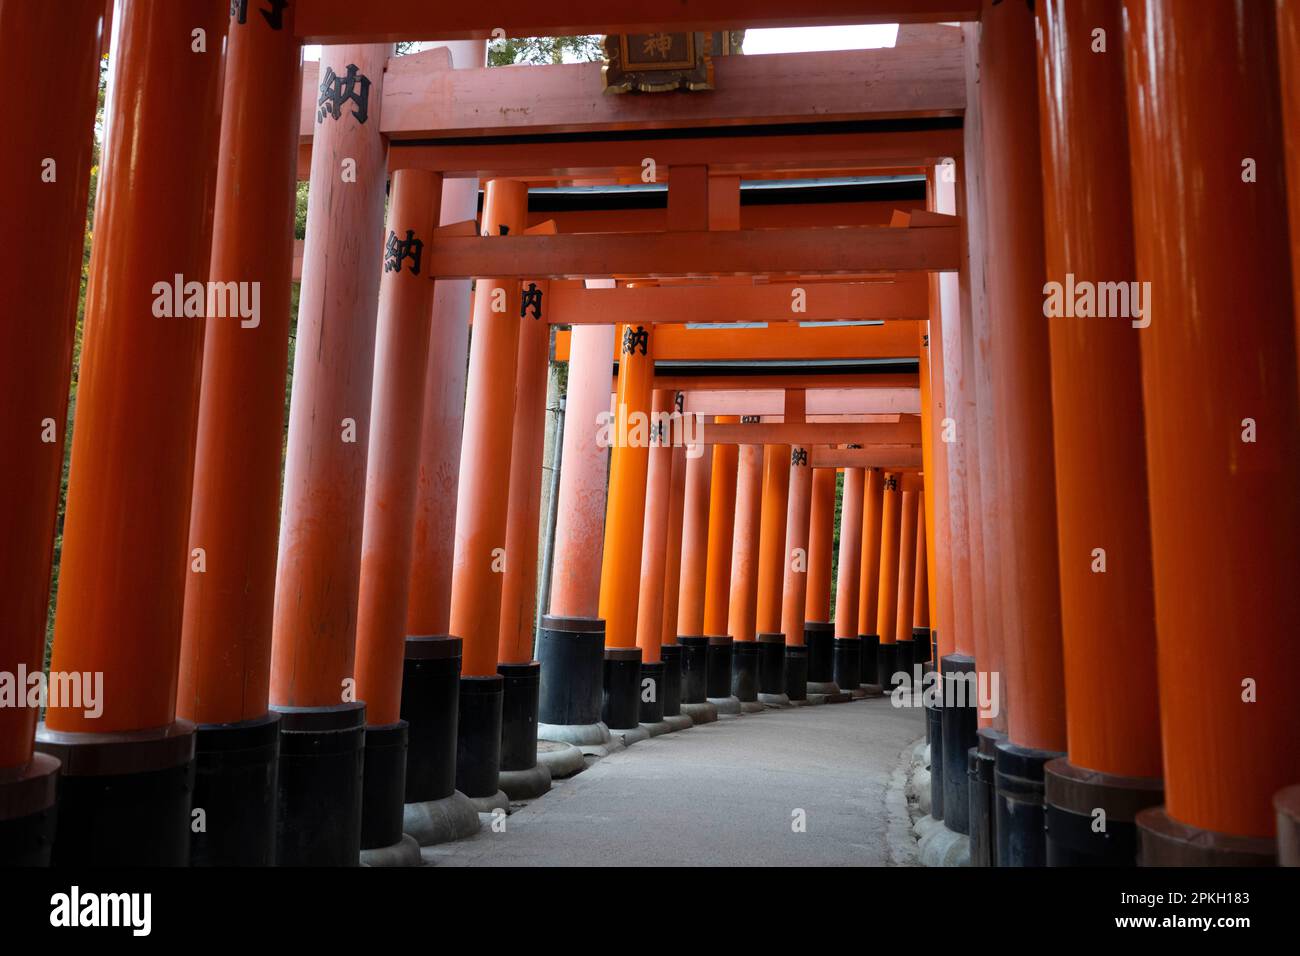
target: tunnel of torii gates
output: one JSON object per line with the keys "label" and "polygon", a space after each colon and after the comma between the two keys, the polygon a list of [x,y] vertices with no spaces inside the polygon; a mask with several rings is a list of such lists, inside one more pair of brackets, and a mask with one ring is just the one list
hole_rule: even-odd
{"label": "tunnel of torii gates", "polygon": [[[0,0],[0,59],[9,75],[43,78],[7,100],[0,255],[0,583],[0,859],[7,863],[346,864],[473,831],[479,811],[542,793],[566,760],[756,707],[842,701],[920,678],[931,746],[933,815],[969,838],[976,864],[1295,864],[1300,732],[1292,693],[1300,676],[1300,424],[1292,279],[1300,277],[1300,3],[1143,0],[847,0],[496,4],[121,0],[106,6]],[[610,96],[597,63],[485,69],[485,39],[495,26],[520,36],[902,22],[893,49],[717,58],[713,91]],[[27,698],[41,674],[100,60],[111,35],[110,69],[45,720]],[[1048,281],[1077,282],[1135,283],[1129,314],[1048,313]],[[568,361],[563,432],[546,459],[548,367]],[[214,313],[208,282],[257,289],[259,315]],[[302,275],[287,443],[283,428],[291,287]],[[305,243],[294,265],[295,182],[311,181]],[[447,41],[416,55],[392,57],[397,39]],[[324,43],[320,64],[302,62],[303,43]]]}

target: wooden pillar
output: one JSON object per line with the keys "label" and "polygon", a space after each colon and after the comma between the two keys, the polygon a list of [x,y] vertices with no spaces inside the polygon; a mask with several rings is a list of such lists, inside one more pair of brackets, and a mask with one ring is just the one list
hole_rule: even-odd
{"label": "wooden pillar", "polygon": [[[1055,459],[1068,758],[1051,761],[1044,772],[1057,794],[1047,799],[1057,826],[1049,826],[1047,862],[1062,865],[1088,862],[1133,865],[1137,855],[1134,811],[1161,802],[1160,720],[1156,676],[1156,650],[1139,342],[1147,332],[1126,315],[1071,315],[1055,310],[1049,321]],[[1094,29],[1122,38],[1122,0],[1090,0],[1080,5],[1051,0],[1042,9],[1039,50],[1047,283],[1130,283],[1136,278],[1127,143],[1123,50],[1118,42],[1101,54],[1094,52]],[[1067,132],[1085,115],[1102,135],[1081,138]],[[1107,813],[1107,831],[1097,835],[1090,824],[1096,806]],[[1119,621],[1126,637],[1119,648],[1110,635]],[[1087,778],[1087,793],[1079,793],[1074,781]]]}
{"label": "wooden pillar", "polygon": [[[50,700],[36,748],[64,762],[54,863],[92,865],[186,864],[189,858],[189,779],[194,749],[193,724],[175,717],[185,577],[192,567],[187,544],[206,301],[179,309],[171,276],[202,291],[208,275],[228,5],[216,0],[182,7],[159,0],[124,0],[118,5],[105,136],[85,312],[83,348],[50,672],[91,674],[99,700]],[[23,190],[73,188],[79,159],[66,154],[61,173],[69,182],[14,186]],[[89,36],[82,38],[83,55],[93,49]],[[40,420],[21,423],[39,432]]]}
{"label": "wooden pillar", "polygon": [[831,618],[831,575],[837,483],[837,471],[834,467],[813,469],[809,526],[807,590],[805,604],[804,636],[808,649],[808,681],[814,693],[838,693],[838,688],[833,686],[834,666],[833,656],[834,624]]}
{"label": "wooden pillar", "polygon": [[762,501],[759,536],[759,559],[756,628],[758,645],[758,690],[760,702],[785,703],[789,700],[787,691],[785,637],[782,631],[782,607],[784,582],[791,453],[791,445],[765,445],[763,455]]}
{"label": "wooden pillar", "polygon": [[663,631],[665,585],[673,461],[675,450],[672,446],[672,414],[675,408],[675,392],[656,388],[653,392],[652,405],[653,409],[645,493],[644,521],[636,627],[636,644],[642,650],[642,662],[659,663]]}
{"label": "wooden pillar", "polygon": [[916,479],[908,475],[903,488],[899,520],[899,544],[897,598],[897,609],[895,617],[895,640],[899,647],[899,667],[910,674],[912,661],[912,631],[916,554],[918,547],[918,506],[922,491]]}
{"label": "wooden pillar", "polygon": [[858,691],[861,683],[863,641],[858,637],[859,605],[861,582],[862,542],[864,528],[865,474],[862,468],[845,468],[840,517],[833,658],[834,683],[843,691]]}
{"label": "wooden pillar", "polygon": [[400,718],[406,623],[426,375],[434,294],[429,258],[422,250],[437,226],[442,176],[423,170],[403,169],[393,175],[379,302],[358,599],[356,647],[357,698],[367,706],[361,850],[391,847],[401,842],[407,755],[408,724]]}
{"label": "wooden pillar", "polygon": [[710,448],[701,445],[697,456],[687,453],[683,507],[682,541],[680,551],[679,602],[676,625],[677,641],[682,649],[682,673],[681,696],[683,705],[691,705],[693,720],[698,712],[707,711],[707,663],[709,639],[705,632],[705,597],[707,589],[707,565],[713,456]]}
{"label": "wooden pillar", "polygon": [[809,449],[795,444],[791,449],[788,504],[786,514],[781,628],[786,642],[786,693],[792,701],[806,700],[808,667],[805,626],[810,557],[810,533],[814,475],[809,462]]}
{"label": "wooden pillar", "polygon": [[[710,492],[705,598],[704,603],[704,631],[709,640],[707,670],[707,696],[712,700],[726,701],[731,697],[732,641],[728,631],[728,621],[739,451],[735,444],[714,445]],[[734,424],[740,422],[736,416],[718,416],[718,424]]]}
{"label": "wooden pillar", "polygon": [[684,522],[687,472],[688,467],[687,450],[683,445],[672,449],[672,454],[664,570],[661,645],[673,645],[677,643],[681,587],[682,547],[684,532]]}
{"label": "wooden pillar", "polygon": [[756,624],[763,487],[763,445],[741,445],[738,449],[738,466],[728,614],[728,633],[732,640],[732,668],[731,695],[738,697],[744,711],[747,704],[758,705]]}
{"label": "wooden pillar", "polygon": [[1300,471],[1295,326],[1291,313],[1275,24],[1270,5],[1214,3],[1195,7],[1155,0],[1125,5],[1128,117],[1134,188],[1134,232],[1139,281],[1149,282],[1154,297],[1149,328],[1140,329],[1166,803],[1138,814],[1143,863],[1264,863],[1274,856],[1272,794],[1300,777],[1300,728],[1290,691],[1300,676],[1300,646],[1293,638],[1300,609],[1300,559],[1294,531],[1300,524]]}
{"label": "wooden pillar", "polygon": [[204,570],[186,575],[177,714],[200,725],[194,803],[206,810],[209,828],[193,835],[191,865],[272,865],[274,861],[275,792],[243,768],[235,774],[225,755],[236,738],[251,763],[272,767],[277,757],[278,718],[268,713],[291,285],[302,49],[294,34],[294,11],[286,8],[279,20],[233,16],[230,21],[210,271],[211,282],[254,282],[259,288],[258,315],[215,318],[206,327],[189,534],[190,554],[204,554]]}
{"label": "wooden pillar", "polygon": [[882,688],[888,689],[899,664],[896,625],[898,606],[898,587],[902,513],[902,499],[901,476],[894,472],[886,472],[882,482],[880,567],[876,629],[880,637],[878,656],[878,678]]}
{"label": "wooden pillar", "polygon": [[[15,675],[42,671],[54,544],[85,223],[103,15],[102,5],[82,4],[68,9],[51,4],[0,3],[0,60],[13,77],[35,78],[23,94],[8,97],[7,143],[0,153],[0,176],[9,187],[0,192],[0,298],[15,318],[0,322],[0,445],[6,451],[6,464],[0,473],[0,579],[6,588],[0,606],[0,670],[16,677],[25,695],[27,683]],[[39,708],[7,706],[0,710],[0,827],[20,836],[9,845],[25,851],[0,850],[0,865],[48,865],[54,825],[57,759],[32,752]]]}
{"label": "wooden pillar", "polygon": [[[507,279],[480,278],[476,282],[460,468],[450,623],[450,632],[464,641],[458,716],[457,789],[472,798],[497,799],[500,773],[503,680],[497,671],[503,574],[509,562],[520,558],[506,552],[509,495],[500,492],[510,473],[521,302],[519,282]],[[480,232],[487,237],[521,233],[527,221],[528,186],[516,180],[492,179],[486,185]]]}

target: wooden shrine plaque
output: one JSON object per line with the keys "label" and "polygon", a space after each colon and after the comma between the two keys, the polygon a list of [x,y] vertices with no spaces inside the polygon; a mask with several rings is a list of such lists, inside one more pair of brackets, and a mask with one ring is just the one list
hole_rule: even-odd
{"label": "wooden shrine plaque", "polygon": [[602,41],[607,64],[601,70],[606,93],[647,92],[663,92],[677,90],[710,90],[714,88],[713,56],[739,53],[744,31],[721,31],[723,32],[663,33],[608,35]]}

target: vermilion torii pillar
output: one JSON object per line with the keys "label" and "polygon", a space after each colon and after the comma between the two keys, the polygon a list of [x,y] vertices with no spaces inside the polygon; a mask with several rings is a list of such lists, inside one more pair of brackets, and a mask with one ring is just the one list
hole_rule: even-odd
{"label": "vermilion torii pillar", "polygon": [[782,631],[782,603],[786,559],[785,554],[789,492],[791,448],[788,444],[764,445],[763,458],[762,499],[759,536],[759,557],[756,623],[758,650],[758,699],[761,703],[781,706],[790,703],[786,688],[785,637]]}
{"label": "vermilion torii pillar", "polygon": [[[408,723],[408,737],[403,830],[424,846],[473,834],[479,827],[478,814],[466,796],[456,790],[457,720],[462,651],[462,639],[449,634],[452,571],[472,289],[471,279],[438,279],[434,284],[412,536],[412,552],[406,609],[406,637],[401,692],[401,718]],[[475,219],[478,205],[478,179],[443,179],[440,220],[443,225]]]}
{"label": "vermilion torii pillar", "polygon": [[731,696],[738,698],[742,713],[759,712],[765,708],[758,700],[758,655],[756,623],[763,482],[763,445],[740,445],[738,449],[736,501],[731,561],[731,582],[728,612],[728,633],[732,640]]}
{"label": "vermilion torii pillar", "polygon": [[[483,810],[504,809],[509,800],[499,788],[503,682],[497,668],[503,574],[509,561],[522,559],[506,552],[509,495],[500,494],[500,484],[510,474],[511,444],[522,290],[516,280],[484,278],[476,282],[458,493],[450,630],[463,641],[463,663],[458,712],[457,787]],[[495,178],[486,183],[481,228],[483,236],[518,235],[526,225],[528,193],[526,183]]]}
{"label": "vermilion torii pillar", "polygon": [[[1126,316],[1054,316],[1049,320],[1054,424],[1057,501],[1068,756],[1045,765],[1046,862],[1050,865],[1104,864],[1135,865],[1137,852],[1136,811],[1161,803],[1160,719],[1156,675],[1156,645],[1139,343],[1148,332]],[[1040,13],[1040,98],[1048,282],[1133,281],[1135,273],[1122,49],[1118,44],[1103,55],[1092,52],[1094,29],[1122,37],[1122,0],[1097,0],[1081,5],[1049,0]],[[1067,132],[1085,115],[1097,135],[1083,138]],[[1116,666],[1113,631],[1118,625],[1124,635],[1121,666]],[[1099,832],[1092,824],[1098,807],[1105,812],[1105,829]]]}
{"label": "vermilion torii pillar", "polygon": [[361,848],[378,862],[419,865],[418,843],[402,836],[408,725],[400,716],[407,605],[422,426],[422,416],[435,284],[427,279],[431,264],[422,249],[437,227],[442,177],[424,170],[403,169],[393,174],[380,294],[357,615],[356,660],[357,696],[367,707]]}
{"label": "vermilion torii pillar", "polygon": [[234,13],[229,24],[222,133],[218,164],[210,278],[214,282],[256,282],[261,290],[258,316],[212,319],[206,329],[189,536],[190,553],[203,555],[203,571],[191,568],[186,581],[177,713],[197,725],[194,806],[205,809],[206,828],[192,834],[191,865],[274,865],[280,717],[268,712],[291,284],[300,92],[301,47],[295,35],[292,6],[277,20]]}
{"label": "vermilion torii pillar", "polygon": [[888,692],[894,685],[895,676],[899,668],[899,658],[896,634],[896,623],[902,500],[901,478],[898,473],[888,472],[883,476],[881,510],[881,538],[879,566],[878,600],[876,628],[880,637],[878,652],[877,673],[882,689]]}
{"label": "vermilion torii pillar", "polygon": [[885,683],[878,675],[878,662],[880,638],[877,628],[881,546],[884,471],[879,468],[867,468],[864,477],[863,511],[857,631],[861,639],[861,665],[860,682],[869,687],[881,688]]}
{"label": "vermilion torii pillar", "polygon": [[897,607],[895,617],[895,638],[897,661],[897,670],[907,674],[910,682],[912,676],[913,654],[912,634],[916,552],[918,548],[918,515],[921,493],[918,479],[909,474],[902,481],[903,487],[899,520],[899,537],[897,583]]}
{"label": "vermilion torii pillar", "polygon": [[[541,480],[545,440],[547,383],[551,337],[547,301],[550,283],[525,282],[520,321],[512,443],[506,552],[510,556],[503,574],[498,669],[503,679],[503,729],[499,787],[512,800],[536,798],[551,789],[550,769],[537,763],[537,722],[540,664],[533,659],[538,570],[538,544]],[[554,233],[554,223],[546,222],[529,231]]]}
{"label": "vermilion torii pillar", "polygon": [[914,575],[913,621],[912,632],[914,664],[923,664],[928,661],[930,646],[929,616],[928,567],[926,548],[926,539],[924,491],[922,491],[918,504]]}
{"label": "vermilion torii pillar", "polygon": [[808,652],[805,642],[805,625],[810,555],[809,540],[813,475],[809,460],[809,448],[793,444],[791,448],[788,501],[783,559],[784,564],[782,594],[781,625],[786,644],[786,692],[792,704],[798,706],[807,703]]}
{"label": "vermilion torii pillar", "polygon": [[[734,534],[739,446],[727,444],[714,445],[710,488],[706,580],[704,603],[704,630],[708,640],[706,678],[708,699],[717,709],[718,713],[733,716],[741,713],[740,700],[731,693],[732,678],[733,642],[728,630],[729,599]],[[741,420],[735,416],[718,416],[718,424],[736,424]]]}
{"label": "vermilion torii pillar", "polygon": [[678,617],[677,621],[678,643],[682,648],[682,710],[696,723],[706,723],[717,719],[716,707],[707,701],[707,669],[709,639],[705,633],[705,614],[713,457],[711,448],[703,447],[696,457],[687,456],[684,494]]}
{"label": "vermilion torii pillar", "polygon": [[610,384],[615,344],[614,325],[581,325],[572,330],[549,613],[542,619],[536,651],[541,668],[538,735],[543,739],[573,743],[581,747],[602,747],[610,741],[609,731],[601,721],[605,625],[599,614],[599,603],[609,449],[605,439],[611,406]]}
{"label": "vermilion torii pillar", "polygon": [[1002,512],[1002,580],[1009,739],[998,744],[995,766],[1000,783],[996,827],[999,865],[1042,865],[1045,846],[1041,803],[1043,765],[1066,749],[1060,631],[1060,602],[1053,461],[1045,451],[1052,446],[1050,359],[1044,310],[1043,216],[1036,89],[1023,81],[1036,67],[1034,13],[1021,4],[994,4],[989,0],[983,7],[978,91],[984,126],[983,162],[988,249],[985,284],[993,340],[993,376],[997,407],[996,435],[1002,493],[1015,495]]}
{"label": "vermilion torii pillar", "polygon": [[[186,549],[205,313],[204,285],[208,274],[228,4],[221,0],[179,5],[160,0],[123,0],[117,5],[103,153],[85,313],[84,340],[50,673],[82,675],[80,699],[50,700],[35,746],[63,762],[53,863],[79,865],[185,865],[189,858],[194,727],[175,714],[185,575],[192,566]],[[31,184],[20,189],[73,189],[78,170],[76,153],[63,153],[63,183]],[[80,55],[95,55],[88,24],[74,26]],[[171,282],[174,276],[198,290],[185,309]],[[41,431],[40,419],[21,422],[22,428]],[[86,116],[84,99],[73,109]]]}
{"label": "vermilion torii pillar", "polygon": [[[0,605],[0,671],[14,676],[25,702],[28,674],[40,673],[44,663],[44,640],[76,317],[78,279],[83,245],[103,16],[103,5],[82,4],[69,7],[13,1],[0,4],[0,60],[14,76],[42,78],[23,95],[9,97],[7,142],[0,154],[0,176],[9,187],[0,192],[0,298],[16,318],[0,323],[0,446],[6,450],[6,464],[0,473],[0,579],[7,589]],[[0,706],[0,830],[15,837],[0,846],[0,865],[47,865],[54,836],[57,758],[32,751],[39,707]]]}
{"label": "vermilion torii pillar", "polygon": [[1300,674],[1300,644],[1293,638],[1300,609],[1300,556],[1294,530],[1300,526],[1300,410],[1297,406],[1296,327],[1291,313],[1274,12],[1270,5],[1148,3],[1125,5],[1128,118],[1134,188],[1134,232],[1139,281],[1151,283],[1150,326],[1139,331],[1144,399],[1166,805],[1137,814],[1142,864],[1257,864],[1271,862],[1275,851],[1272,794],[1300,777],[1300,722],[1295,721],[1294,690]]}
{"label": "vermilion torii pillar", "polygon": [[665,605],[664,598],[674,450],[672,446],[677,393],[669,390],[653,390],[649,456],[645,489],[645,501],[636,629],[636,643],[642,654],[639,720],[652,735],[678,728],[665,722],[670,701],[675,716],[680,718],[680,659],[670,675],[661,651]]}
{"label": "vermilion torii pillar", "polygon": [[[680,603],[680,581],[686,481],[688,463],[686,446],[680,445],[672,447],[669,497],[663,578],[663,597],[661,615],[661,658],[664,664],[664,718],[677,729],[684,729],[693,723],[692,718],[682,711],[682,680],[683,648],[678,642],[677,622]],[[677,392],[676,409],[680,415],[684,393]]]}
{"label": "vermilion torii pillar", "polygon": [[858,635],[858,607],[862,550],[864,492],[864,470],[860,468],[845,468],[840,516],[839,554],[837,571],[835,625],[833,649],[833,678],[838,687],[856,697],[866,696],[861,687],[861,661],[862,643]]}
{"label": "vermilion torii pillar", "polygon": [[[357,865],[360,851],[364,705],[355,695],[354,660],[369,423],[386,180],[386,143],[379,130],[384,72],[390,45],[323,47],[315,128],[279,545],[272,653],[271,703],[282,716],[277,861],[285,865]],[[322,741],[346,743],[322,752]]]}
{"label": "vermilion torii pillar", "polygon": [[614,418],[611,424],[611,454],[603,556],[600,585],[600,616],[606,621],[603,722],[629,744],[648,735],[639,728],[642,650],[636,644],[640,563],[644,529],[646,482],[649,461],[650,417],[654,371],[653,330],[640,326],[622,325],[618,345],[619,366]]}
{"label": "vermilion torii pillar", "polygon": [[834,530],[833,526],[836,494],[836,470],[832,468],[815,468],[812,476],[808,547],[808,567],[805,606],[804,636],[808,651],[808,693],[823,696],[815,699],[824,702],[824,695],[840,693],[833,680],[833,640],[834,624],[830,620],[831,562]]}

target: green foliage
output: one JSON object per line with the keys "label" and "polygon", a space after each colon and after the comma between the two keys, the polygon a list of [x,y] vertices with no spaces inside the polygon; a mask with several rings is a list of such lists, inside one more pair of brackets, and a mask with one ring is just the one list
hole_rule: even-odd
{"label": "green foliage", "polygon": [[558,64],[566,62],[566,53],[570,62],[592,62],[603,58],[601,47],[602,37],[598,35],[580,36],[511,38],[490,42],[488,50],[488,63],[490,67],[520,64]]}
{"label": "green foliage", "polygon": [[299,240],[305,239],[305,234],[308,203],[308,182],[301,181],[297,183],[295,214],[294,237]]}

